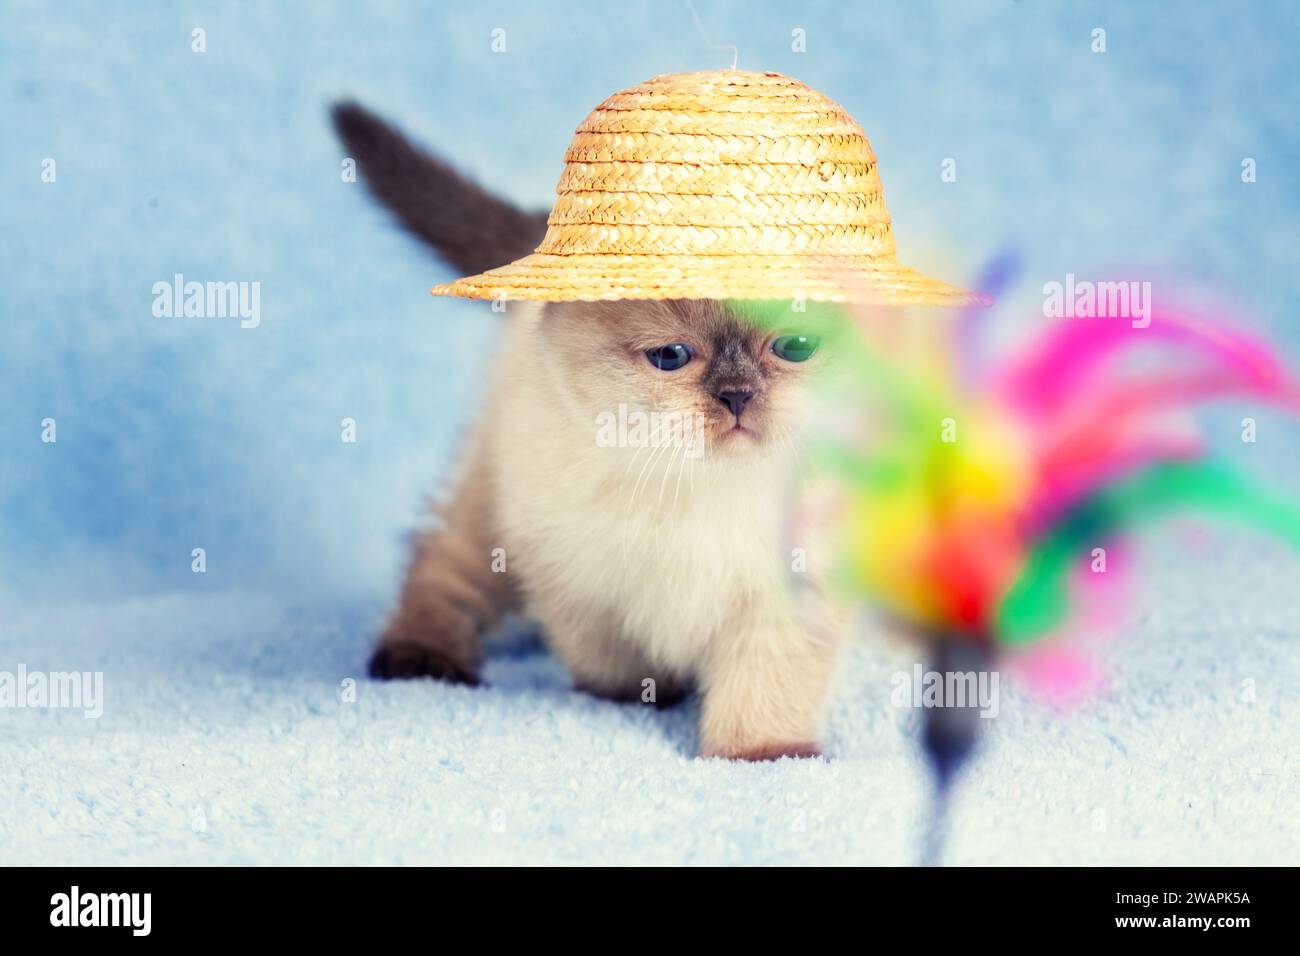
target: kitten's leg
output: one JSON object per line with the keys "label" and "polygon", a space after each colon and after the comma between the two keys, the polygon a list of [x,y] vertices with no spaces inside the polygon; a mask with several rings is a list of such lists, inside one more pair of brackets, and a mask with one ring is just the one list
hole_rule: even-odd
{"label": "kitten's leg", "polygon": [[518,601],[510,573],[493,571],[493,549],[502,545],[492,539],[494,526],[489,478],[481,449],[471,448],[469,465],[446,508],[442,509],[444,528],[419,535],[398,605],[383,632],[369,664],[370,675],[384,679],[427,676],[476,685],[481,657],[480,640]]}
{"label": "kitten's leg", "polygon": [[671,706],[684,700],[690,689],[688,681],[654,665],[638,646],[621,636],[608,615],[597,613],[575,613],[542,606],[538,609],[553,651],[566,665],[574,680],[575,688],[591,695],[617,701],[650,703],[660,707]]}
{"label": "kitten's leg", "polygon": [[812,627],[778,615],[753,614],[737,623],[737,629],[716,641],[704,665],[702,675],[703,700],[700,731],[700,755],[749,760],[771,760],[784,756],[801,757],[818,756],[821,712],[840,644],[839,629],[827,623]]}

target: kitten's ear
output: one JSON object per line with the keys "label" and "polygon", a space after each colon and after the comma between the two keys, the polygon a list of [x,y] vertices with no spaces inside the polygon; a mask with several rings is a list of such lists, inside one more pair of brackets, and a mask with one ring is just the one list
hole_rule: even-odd
{"label": "kitten's ear", "polygon": [[362,172],[373,194],[396,215],[403,226],[430,245],[445,261],[464,274],[476,273],[508,263],[532,252],[546,232],[546,212],[527,212],[473,183],[437,157],[415,146],[398,130],[355,102],[340,102],[331,111],[334,128],[348,153]]}

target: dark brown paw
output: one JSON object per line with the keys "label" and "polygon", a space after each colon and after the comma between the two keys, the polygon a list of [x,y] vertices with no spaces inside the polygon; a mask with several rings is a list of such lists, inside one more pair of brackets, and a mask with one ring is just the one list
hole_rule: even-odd
{"label": "dark brown paw", "polygon": [[386,641],[378,645],[369,662],[368,671],[371,677],[379,679],[408,679],[426,676],[454,683],[476,686],[481,683],[477,673],[434,648],[408,641]]}
{"label": "dark brown paw", "polygon": [[737,750],[733,752],[706,752],[703,756],[754,762],[774,761],[786,757],[801,759],[818,758],[824,756],[818,744],[810,742],[765,745],[760,747]]}
{"label": "dark brown paw", "polygon": [[653,706],[658,709],[672,708],[684,702],[690,695],[690,688],[679,684],[666,685],[661,683],[651,691],[639,685],[629,686],[609,687],[578,679],[574,685],[575,690],[597,698],[620,703],[635,703]]}
{"label": "dark brown paw", "polygon": [[684,702],[690,697],[691,691],[686,687],[670,687],[659,691],[652,703],[657,709],[670,709],[676,707]]}

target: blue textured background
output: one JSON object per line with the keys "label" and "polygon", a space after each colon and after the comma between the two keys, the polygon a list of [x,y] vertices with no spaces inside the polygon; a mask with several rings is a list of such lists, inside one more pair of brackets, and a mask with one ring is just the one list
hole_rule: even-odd
{"label": "blue textured background", "polygon": [[[861,642],[850,649],[827,711],[826,760],[757,765],[694,760],[694,705],[663,714],[572,693],[561,667],[526,644],[509,646],[488,660],[486,689],[360,678],[375,626],[399,580],[403,535],[419,518],[472,414],[497,326],[483,305],[430,298],[427,287],[447,275],[354,184],[345,183],[325,110],[335,97],[356,96],[514,199],[548,206],[571,130],[603,96],[658,73],[725,66],[677,3],[0,3],[0,670],[102,670],[106,701],[98,721],[69,710],[0,710],[0,857],[4,863],[390,863],[394,862],[903,863],[915,861],[928,781],[915,744],[917,713],[889,706],[890,675],[913,667],[915,648]],[[1156,293],[1220,297],[1300,363],[1296,255],[1300,27],[1294,3],[967,2],[697,3],[712,39],[740,45],[740,67],[788,72],[844,103],[866,129],[878,155],[903,261],[939,277],[967,283],[1001,249],[1023,255],[1022,279],[988,319],[1000,341],[1041,319],[1041,285],[1066,276],[1151,279]],[[1210,538],[1173,528],[1150,557],[1126,640],[1104,650],[1112,685],[1072,716],[1039,707],[1011,679],[954,809],[951,863],[1295,863],[1300,709],[1295,555],[1244,533]],[[1294,489],[1300,430],[1267,410],[1226,408],[1206,418],[1226,452],[1265,481]],[[261,282],[262,326],[242,331],[234,319],[155,319],[152,286],[181,272],[190,280]],[[1258,444],[1236,441],[1242,412],[1259,418]],[[342,418],[358,420],[358,444],[340,442]],[[58,420],[58,444],[40,443],[43,418]],[[193,547],[207,549],[207,574],[190,573]],[[1107,29],[1108,53],[1091,53],[1090,31]],[[1258,183],[1239,181],[1245,156],[1258,161]],[[207,53],[190,52],[192,28],[207,30]],[[507,53],[490,53],[490,32],[506,29]],[[792,29],[807,31],[807,53],[790,52]],[[57,160],[57,183],[40,182],[43,159]],[[940,181],[944,158],[957,159],[957,183]]]}
{"label": "blue textured background", "polygon": [[[706,47],[683,4],[613,3],[337,4],[5,3],[0,44],[0,193],[6,251],[0,258],[0,573],[29,593],[64,596],[257,586],[384,596],[392,589],[403,540],[471,413],[496,321],[479,306],[429,298],[426,287],[445,273],[375,207],[359,184],[344,183],[325,109],[334,98],[353,94],[514,199],[547,206],[573,126],[605,95],[656,73],[724,66],[729,55]],[[1026,253],[1024,279],[1002,313],[1034,317],[1042,282],[1073,273],[1153,278],[1186,290],[1194,280],[1249,309],[1249,321],[1282,337],[1295,356],[1298,125],[1297,15],[1293,4],[733,3],[699,0],[701,19],[714,40],[739,44],[741,67],[789,72],[842,101],[865,127],[878,153],[904,261],[956,281],[968,280],[991,254],[1009,245]],[[262,327],[243,331],[231,320],[153,318],[151,285],[179,271],[189,279],[261,281]],[[208,550],[207,577],[189,572],[191,548]],[[358,444],[339,442],[341,418],[359,421]],[[58,445],[39,442],[41,419],[58,420]],[[1108,53],[1090,52],[1092,27],[1108,30]],[[1257,159],[1259,182],[1240,182],[1242,157]],[[191,28],[207,29],[207,53],[190,52]],[[942,158],[958,160],[958,182],[940,182]],[[57,184],[40,182],[43,158],[57,160]],[[807,31],[807,53],[790,52],[792,28]],[[507,53],[489,51],[493,28],[506,29]],[[1260,458],[1280,432],[1263,427]]]}

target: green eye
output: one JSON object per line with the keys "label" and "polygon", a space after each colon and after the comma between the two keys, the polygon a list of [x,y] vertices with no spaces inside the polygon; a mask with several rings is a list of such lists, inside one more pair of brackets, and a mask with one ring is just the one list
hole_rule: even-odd
{"label": "green eye", "polygon": [[778,337],[772,342],[772,349],[775,354],[786,361],[795,362],[803,362],[810,358],[818,348],[820,341],[817,336],[792,334]]}

